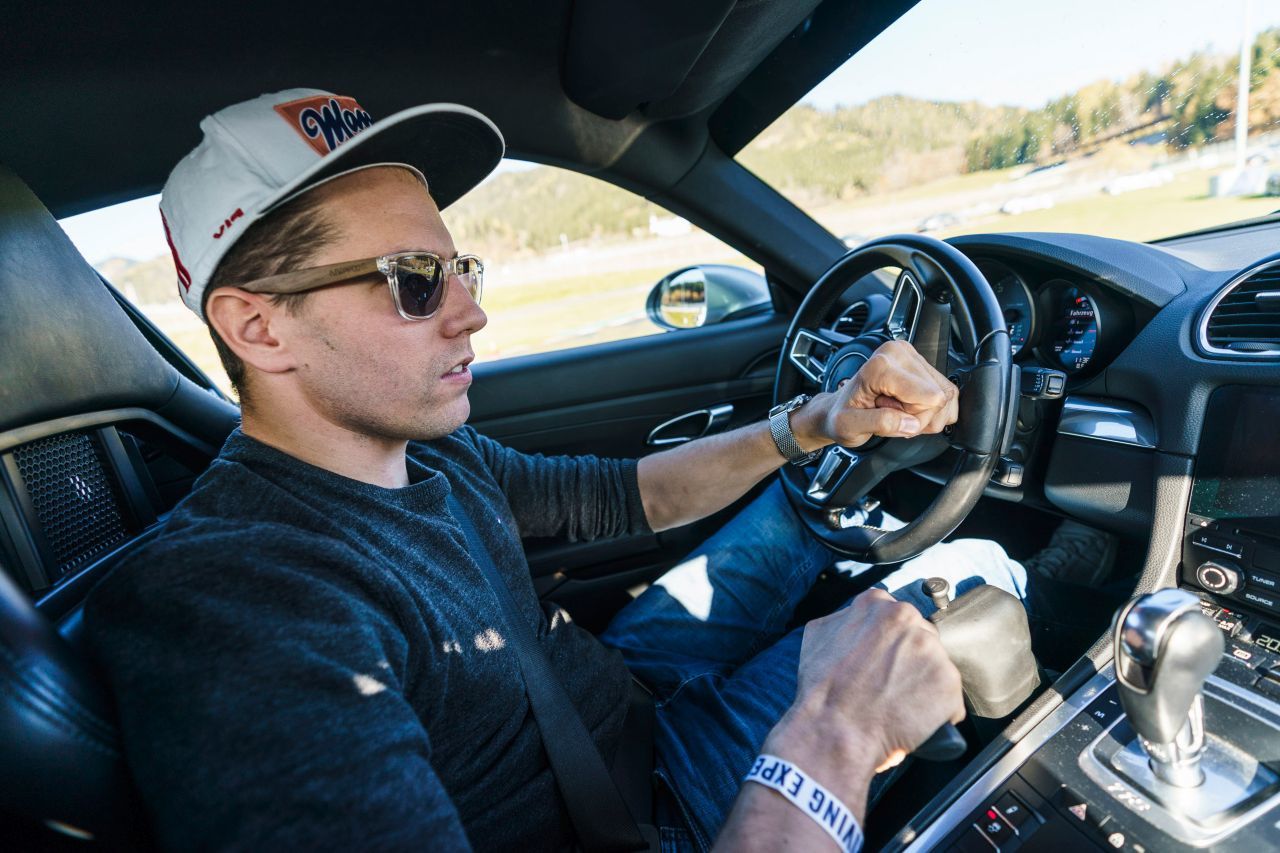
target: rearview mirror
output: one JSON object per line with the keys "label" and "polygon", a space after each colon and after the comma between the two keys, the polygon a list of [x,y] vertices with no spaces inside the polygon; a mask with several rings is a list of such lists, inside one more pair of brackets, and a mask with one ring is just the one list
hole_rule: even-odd
{"label": "rearview mirror", "polygon": [[666,329],[695,328],[770,310],[772,305],[767,283],[764,275],[739,267],[720,264],[704,264],[679,269],[662,278],[650,292],[647,301],[648,316],[657,325]]}

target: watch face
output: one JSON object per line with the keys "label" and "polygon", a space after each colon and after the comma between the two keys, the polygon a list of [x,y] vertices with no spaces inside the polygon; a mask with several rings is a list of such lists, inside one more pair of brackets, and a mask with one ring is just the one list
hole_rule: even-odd
{"label": "watch face", "polygon": [[801,406],[812,397],[807,394],[802,394],[785,402],[779,404],[770,409],[769,416],[771,417],[780,413],[793,411]]}

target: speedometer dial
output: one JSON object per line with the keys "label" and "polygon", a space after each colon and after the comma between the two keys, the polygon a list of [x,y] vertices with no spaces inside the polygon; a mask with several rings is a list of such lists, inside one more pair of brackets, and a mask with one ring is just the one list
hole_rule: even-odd
{"label": "speedometer dial", "polygon": [[1017,355],[1030,342],[1034,329],[1035,317],[1034,302],[1028,286],[1012,269],[998,262],[985,261],[979,264],[979,268],[992,286],[1006,321],[1013,355]]}
{"label": "speedometer dial", "polygon": [[1048,345],[1048,350],[1064,370],[1073,373],[1086,369],[1092,359],[1098,344],[1099,327],[1096,307],[1092,298],[1078,286],[1068,286],[1058,292],[1054,301],[1052,337]]}

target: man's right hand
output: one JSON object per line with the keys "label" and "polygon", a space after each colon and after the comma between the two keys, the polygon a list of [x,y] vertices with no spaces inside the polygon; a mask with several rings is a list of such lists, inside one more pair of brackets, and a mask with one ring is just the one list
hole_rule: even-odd
{"label": "man's right hand", "polygon": [[[946,655],[935,627],[910,605],[899,602],[883,591],[872,589],[858,596],[849,607],[806,625],[799,662],[797,695],[792,706],[771,732],[761,750],[791,762],[838,797],[862,822],[871,778],[879,771],[897,764],[944,723],[961,721],[965,715],[959,673]],[[824,849],[831,843],[819,826],[779,794],[758,784],[745,785],[717,842],[717,849],[781,849],[784,840],[800,849]]]}
{"label": "man's right hand", "polygon": [[935,627],[910,605],[899,601],[877,588],[859,595],[849,607],[809,623],[805,629],[799,664],[797,698],[782,722],[790,724],[793,717],[826,730],[836,728],[872,750],[877,772],[897,764],[945,722],[960,722],[965,714],[959,673],[947,657]]}

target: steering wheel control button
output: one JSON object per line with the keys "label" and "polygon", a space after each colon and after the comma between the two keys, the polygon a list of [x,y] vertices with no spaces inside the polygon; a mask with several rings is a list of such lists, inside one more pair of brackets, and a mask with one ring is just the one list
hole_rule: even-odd
{"label": "steering wheel control button", "polygon": [[[1205,562],[1196,569],[1196,580],[1199,585],[1212,592],[1229,596],[1242,586],[1242,577],[1240,571],[1236,568],[1213,562]],[[1270,603],[1267,607],[1274,607]]]}

